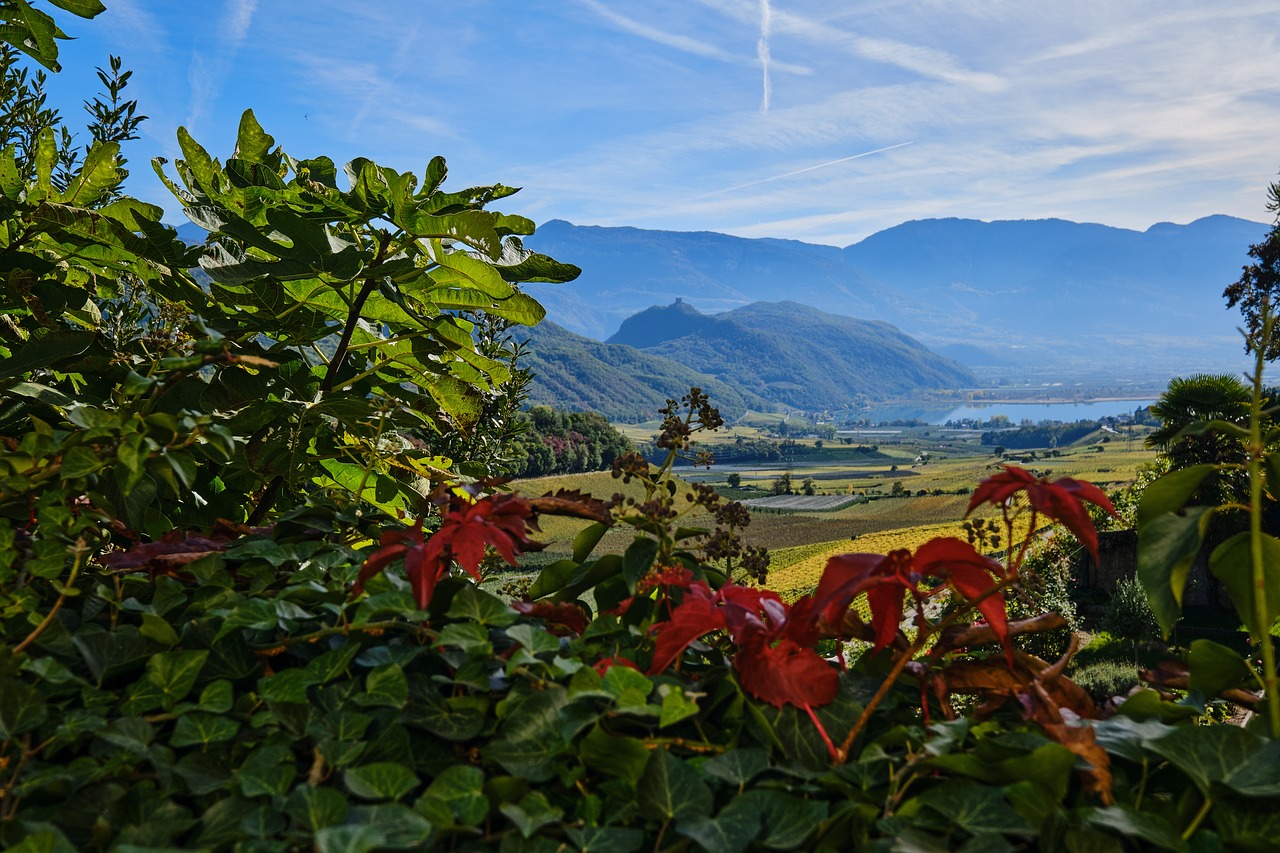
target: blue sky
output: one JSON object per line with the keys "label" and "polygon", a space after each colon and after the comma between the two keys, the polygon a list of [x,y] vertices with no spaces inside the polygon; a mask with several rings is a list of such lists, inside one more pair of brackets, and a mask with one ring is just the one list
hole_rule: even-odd
{"label": "blue sky", "polygon": [[149,171],[149,158],[178,156],[175,129],[182,124],[218,158],[230,154],[240,111],[252,107],[263,125],[294,156],[328,155],[340,163],[359,155],[418,174],[433,154],[446,156],[452,186],[500,182],[525,188],[498,207],[543,221],[719,232],[844,245],[908,219],[960,216],[987,220],[1056,217],[1135,228],[1223,213],[1266,222],[1265,187],[1280,168],[1280,21],[1274,0],[1119,2],[1114,0],[938,2],[792,0],[105,0],[108,10],[92,23],[71,19],[53,96],[77,125],[79,103],[97,88],[92,68],[117,53],[135,73],[128,91],[151,118],[130,148],[132,194],[163,205],[180,222],[179,207]]}

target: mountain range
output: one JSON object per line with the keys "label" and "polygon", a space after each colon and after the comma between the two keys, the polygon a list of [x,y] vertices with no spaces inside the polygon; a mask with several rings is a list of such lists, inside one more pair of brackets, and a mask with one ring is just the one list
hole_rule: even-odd
{"label": "mountain range", "polygon": [[791,301],[849,317],[889,323],[931,348],[973,367],[1013,366],[1031,369],[1186,372],[1234,369],[1243,362],[1238,315],[1224,306],[1222,288],[1239,277],[1249,246],[1266,236],[1268,225],[1226,216],[1211,216],[1183,225],[1162,222],[1142,231],[1055,219],[983,222],[965,219],[921,219],[890,228],[844,248],[768,238],[750,239],[709,232],[670,232],[621,227],[577,226],[557,219],[543,224],[525,245],[583,268],[580,278],[566,285],[528,285],[529,292],[547,306],[549,319],[579,334],[603,340],[620,333],[624,319],[655,305],[669,305],[677,299],[703,312],[724,312],[757,302]]}

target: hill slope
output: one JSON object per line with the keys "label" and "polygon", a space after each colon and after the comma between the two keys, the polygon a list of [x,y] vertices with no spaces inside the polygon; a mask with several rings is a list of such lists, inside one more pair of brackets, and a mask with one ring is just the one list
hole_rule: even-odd
{"label": "hill slope", "polygon": [[522,363],[536,374],[530,389],[529,403],[543,404],[570,411],[596,411],[615,421],[636,422],[653,419],[668,398],[678,399],[693,386],[698,386],[708,393],[726,418],[736,418],[747,410],[772,411],[777,406],[760,396],[738,388],[672,360],[625,345],[605,343],[575,334],[549,321],[525,331],[530,344]]}
{"label": "hill slope", "polygon": [[652,354],[660,355],[772,401],[805,410],[843,408],[868,401],[917,393],[922,390],[972,386],[977,381],[965,367],[937,355],[889,324],[833,315],[793,302],[759,303],[712,316],[704,315],[684,303],[652,308],[626,320],[611,343],[624,339]]}

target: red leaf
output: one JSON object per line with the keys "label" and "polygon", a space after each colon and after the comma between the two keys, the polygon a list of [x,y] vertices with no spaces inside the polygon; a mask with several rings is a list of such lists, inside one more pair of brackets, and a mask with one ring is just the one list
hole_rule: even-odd
{"label": "red leaf", "polygon": [[726,629],[725,614],[717,605],[717,597],[704,582],[694,584],[686,593],[682,603],[672,612],[669,620],[655,624],[651,629],[655,635],[655,651],[648,674],[655,674],[664,670],[673,663],[690,643],[710,632]]}
{"label": "red leaf", "polygon": [[558,636],[573,634],[581,634],[588,624],[588,619],[582,608],[572,602],[526,601],[512,602],[512,608],[523,614],[543,619],[552,633]]}
{"label": "red leaf", "polygon": [[[979,553],[970,543],[951,537],[938,537],[924,544],[915,552],[916,566],[923,574],[944,578],[953,588],[967,599],[976,600],[989,591],[1004,575],[1003,567],[996,561]],[[1008,633],[1006,607],[1003,595],[990,595],[978,603],[978,607],[1004,648],[1011,665],[1013,652]]]}
{"label": "red leaf", "polygon": [[1032,509],[1066,526],[1089,550],[1097,560],[1097,536],[1095,527],[1082,501],[1093,503],[1114,516],[1115,509],[1103,491],[1093,484],[1071,478],[1062,478],[1051,482],[1044,478],[1036,478],[1024,470],[1015,466],[1006,466],[1004,471],[982,482],[971,497],[967,513],[986,501],[999,506],[1018,491],[1026,491]]}
{"label": "red leaf", "polygon": [[409,550],[409,546],[402,544],[389,544],[380,548],[367,557],[361,567],[356,580],[352,588],[352,595],[357,596],[363,592],[365,583]]}
{"label": "red leaf", "polygon": [[872,613],[872,624],[875,634],[873,650],[877,651],[888,646],[896,635],[903,618],[904,605],[907,587],[896,584],[882,584],[868,590],[868,600]]}
{"label": "red leaf", "polygon": [[837,670],[810,648],[801,647],[787,638],[775,643],[769,632],[752,630],[739,640],[739,647],[733,661],[734,668],[744,689],[757,698],[777,707],[789,704],[799,707],[827,705],[834,700],[839,688],[839,676]]}
{"label": "red leaf", "polygon": [[872,614],[872,623],[876,637],[874,648],[878,650],[891,643],[902,620],[904,599],[908,590],[917,595],[920,572],[916,570],[911,553],[903,549],[897,549],[886,556],[867,554],[846,554],[830,558],[815,594],[815,608],[829,625],[839,626],[853,598],[866,591]]}

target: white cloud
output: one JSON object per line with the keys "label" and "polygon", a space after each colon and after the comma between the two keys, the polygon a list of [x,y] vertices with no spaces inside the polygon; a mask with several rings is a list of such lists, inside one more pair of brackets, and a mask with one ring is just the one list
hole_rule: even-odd
{"label": "white cloud", "polygon": [[771,104],[770,55],[769,41],[771,33],[771,10],[769,0],[759,0],[761,21],[760,26],[760,35],[757,45],[757,54],[762,67],[763,85],[762,99],[760,109],[760,113],[767,113]]}
{"label": "white cloud", "polygon": [[223,86],[241,46],[247,37],[257,6],[257,0],[229,0],[219,20],[216,35],[207,46],[199,48],[193,52],[188,70],[188,79],[191,91],[188,107],[187,127],[193,128],[200,122],[220,96]]}

